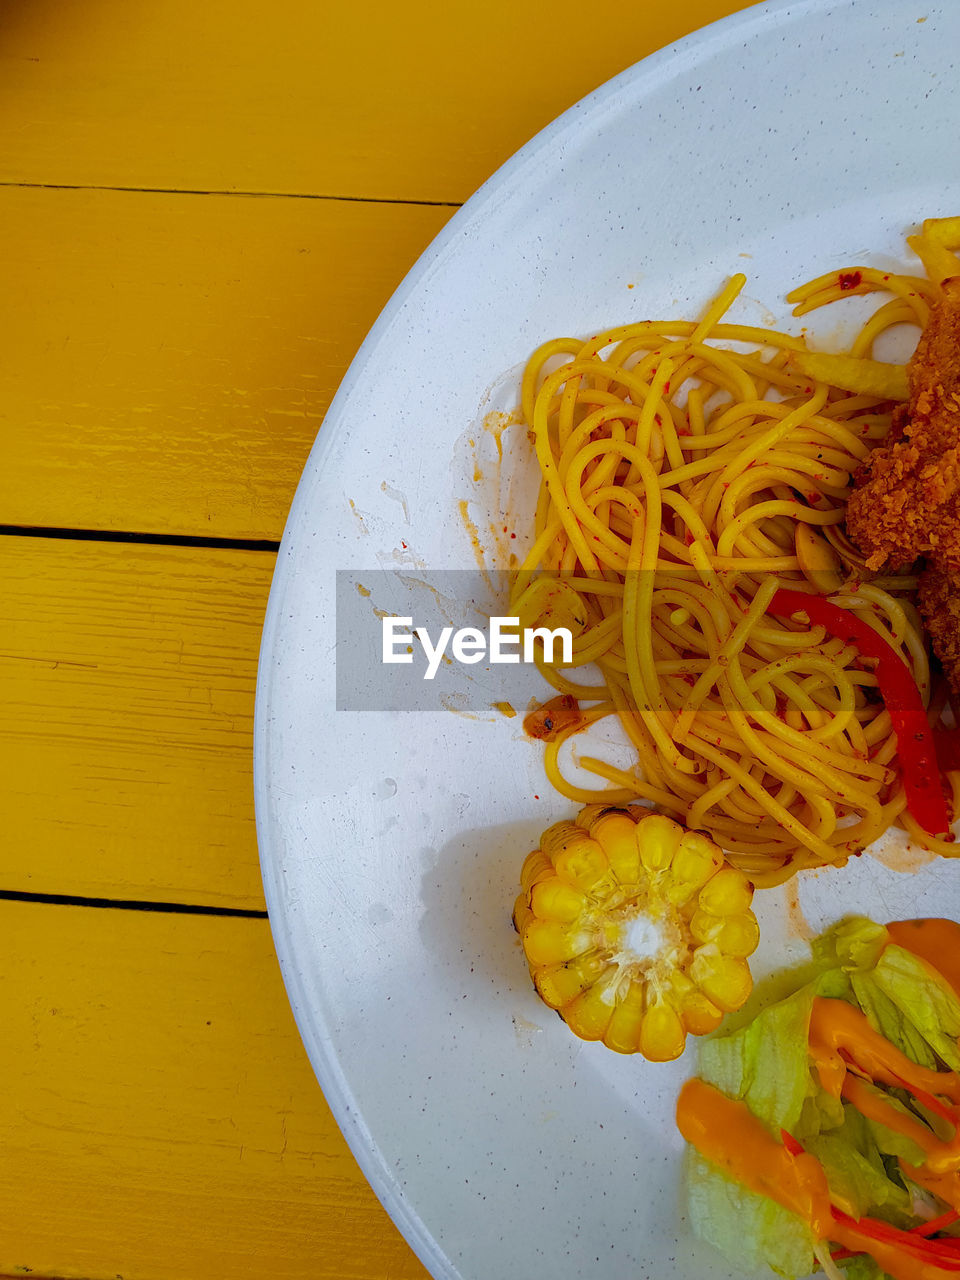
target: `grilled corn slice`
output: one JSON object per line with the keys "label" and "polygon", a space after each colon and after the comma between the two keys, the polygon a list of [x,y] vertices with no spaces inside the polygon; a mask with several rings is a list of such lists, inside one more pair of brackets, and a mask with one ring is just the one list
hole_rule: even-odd
{"label": "grilled corn slice", "polygon": [[600,1040],[618,1053],[640,1053],[654,1062],[674,1059],[683,1052],[687,1034],[703,1035],[717,1028],[724,1014],[740,1007],[751,993],[752,981],[747,959],[759,942],[757,922],[751,908],[753,886],[744,874],[727,863],[720,848],[702,833],[687,830],[668,818],[640,808],[624,809],[590,805],[576,819],[551,826],[524,863],[513,917],[536,989],[547,1005],[558,1011],[573,1032],[584,1040]]}

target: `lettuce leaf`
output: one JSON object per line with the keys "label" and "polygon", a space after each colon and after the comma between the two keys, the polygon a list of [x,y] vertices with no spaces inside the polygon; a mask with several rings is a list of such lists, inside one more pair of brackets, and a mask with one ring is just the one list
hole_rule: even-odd
{"label": "lettuce leaf", "polygon": [[910,1056],[908,1048],[896,1038],[898,1027],[905,1025],[910,1028],[910,1036],[919,1035],[942,1063],[952,1070],[960,1070],[960,1053],[957,1042],[960,1031],[960,1000],[953,988],[921,959],[901,947],[891,944],[886,948],[868,977],[896,1010],[897,1016],[889,1031],[882,1023],[877,1028],[889,1039]]}
{"label": "lettuce leaf", "polygon": [[756,1116],[765,1122],[778,1137],[781,1129],[794,1133],[806,1100],[817,1091],[811,1072],[807,1050],[808,1028],[816,987],[812,983],[783,1000],[762,1010],[748,1025],[726,1035],[719,1034],[704,1042],[700,1048],[699,1075],[728,1096],[745,1101]]}
{"label": "lettuce leaf", "polygon": [[872,1258],[866,1255],[857,1255],[839,1264],[848,1280],[885,1280],[886,1274]]}
{"label": "lettuce leaf", "polygon": [[914,1062],[931,1069],[936,1066],[936,1056],[927,1040],[917,1028],[912,1020],[884,990],[873,974],[856,974],[851,976],[851,983],[856,1001],[872,1026]]}
{"label": "lettuce leaf", "polygon": [[887,938],[886,928],[864,917],[850,917],[811,941],[811,949],[815,963],[824,970],[839,969],[846,971],[868,970],[873,968],[882,954]]}
{"label": "lettuce leaf", "polygon": [[[886,1126],[879,1121],[865,1118],[863,1122],[868,1128],[872,1139],[881,1154],[903,1159],[911,1165],[921,1165],[926,1157],[921,1147],[908,1136]],[[886,1103],[895,1110],[912,1119],[917,1119],[915,1112],[898,1097],[889,1090],[865,1083],[864,1088],[883,1095]]]}
{"label": "lettuce leaf", "polygon": [[863,917],[851,917],[812,942],[813,958],[820,969],[819,993],[850,999],[862,1009],[872,1026],[921,1066],[935,1067],[942,1062],[952,1070],[960,1070],[960,1053],[957,1042],[960,1032],[960,999],[950,984],[914,953],[888,942],[885,928]]}
{"label": "lettuce leaf", "polygon": [[816,1076],[811,1073],[811,1083],[816,1092],[811,1092],[805,1100],[796,1127],[789,1131],[805,1146],[809,1138],[840,1127],[844,1122],[844,1107],[841,1100],[832,1096],[820,1087]]}
{"label": "lettuce leaf", "polygon": [[804,1145],[821,1162],[832,1192],[847,1211],[856,1218],[869,1214],[907,1226],[912,1202],[902,1179],[891,1177],[870,1124],[854,1107],[844,1106],[844,1120],[842,1126],[831,1132],[818,1135],[806,1141]]}
{"label": "lettuce leaf", "polygon": [[689,1218],[697,1235],[712,1244],[747,1275],[767,1267],[790,1280],[809,1275],[816,1264],[811,1231],[801,1218],[764,1196],[746,1188],[721,1173],[690,1147],[687,1164],[687,1194]]}

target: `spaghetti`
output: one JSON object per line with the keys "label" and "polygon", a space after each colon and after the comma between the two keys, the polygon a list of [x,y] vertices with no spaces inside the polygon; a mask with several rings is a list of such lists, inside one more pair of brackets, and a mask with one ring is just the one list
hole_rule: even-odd
{"label": "spaghetti", "polygon": [[[556,790],[578,803],[646,801],[711,836],[758,886],[778,883],[800,868],[842,863],[899,820],[937,852],[954,852],[948,840],[928,838],[905,814],[906,798],[895,764],[898,741],[871,662],[852,644],[800,615],[779,617],[767,611],[778,587],[825,595],[876,631],[911,670],[925,707],[931,701],[931,677],[921,622],[910,598],[916,582],[908,573],[870,579],[842,527],[850,478],[875,443],[887,435],[903,369],[868,360],[878,334],[904,320],[923,325],[935,283],[863,270],[815,280],[792,296],[800,312],[851,292],[883,289],[891,295],[852,345],[853,364],[868,371],[867,380],[843,378],[843,357],[817,357],[796,337],[723,320],[746,280],[736,275],[698,321],[643,322],[610,329],[586,340],[551,340],[532,354],[522,382],[522,407],[542,476],[532,547],[516,575],[511,604],[527,625],[576,621],[572,667],[539,662],[543,676],[560,692],[592,705],[546,745],[545,768]],[[633,769],[583,755],[577,763],[609,786],[581,788],[564,773],[563,746],[573,734],[606,716],[617,716],[637,756]],[[841,371],[840,382],[819,376],[818,359]],[[579,668],[598,668],[603,682],[589,684]]]}

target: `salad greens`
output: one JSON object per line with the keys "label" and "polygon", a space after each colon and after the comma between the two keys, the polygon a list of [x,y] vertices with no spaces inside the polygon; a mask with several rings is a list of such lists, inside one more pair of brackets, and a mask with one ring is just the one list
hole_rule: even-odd
{"label": "salad greens", "polygon": [[[912,953],[890,942],[885,927],[857,917],[837,926],[813,942],[813,976],[792,994],[761,1010],[749,1023],[729,1032],[719,1032],[701,1045],[698,1076],[729,1097],[744,1102],[778,1139],[784,1132],[820,1161],[830,1187],[831,1199],[857,1220],[866,1216],[905,1230],[939,1214],[945,1206],[905,1176],[900,1161],[919,1167],[926,1155],[913,1139],[861,1114],[850,1102],[825,1092],[809,1051],[808,1032],[815,997],[842,999],[863,1012],[871,1026],[915,1063],[932,1069],[960,1069],[960,998],[947,981]],[[793,1212],[729,1178],[690,1147],[687,1178],[689,1216],[696,1232],[747,1271],[769,1267],[784,1277],[807,1277],[824,1258],[808,1224]],[[835,1263],[827,1256],[826,1269],[836,1275],[838,1264],[849,1280],[877,1280],[885,1274],[867,1254],[854,1254]],[[896,1109],[938,1124],[906,1089],[873,1084]]]}

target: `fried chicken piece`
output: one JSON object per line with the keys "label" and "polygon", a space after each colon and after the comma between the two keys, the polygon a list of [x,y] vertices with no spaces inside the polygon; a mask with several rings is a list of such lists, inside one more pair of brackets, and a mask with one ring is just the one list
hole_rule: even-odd
{"label": "fried chicken piece", "polygon": [[922,616],[935,653],[954,693],[960,695],[960,580],[949,573],[935,568],[927,568],[920,576],[917,589],[917,604]]}
{"label": "fried chicken piece", "polygon": [[936,655],[954,692],[960,695],[960,276],[943,281],[941,299],[931,310],[931,316],[908,366],[910,400],[896,409],[887,441],[871,453],[856,475],[847,511],[847,532],[867,557],[868,569],[901,568],[923,556],[927,565],[918,582],[917,603]]}
{"label": "fried chicken piece", "polygon": [[943,281],[941,300],[932,308],[929,321],[907,368],[911,392],[908,404],[897,409],[887,443],[874,449],[858,471],[847,511],[847,528],[850,536],[867,557],[867,566],[873,570],[902,568],[922,556],[938,569],[960,573],[960,276]]}

